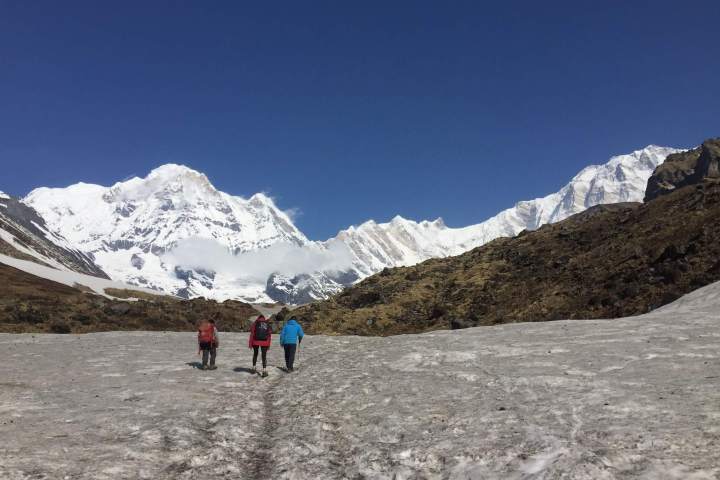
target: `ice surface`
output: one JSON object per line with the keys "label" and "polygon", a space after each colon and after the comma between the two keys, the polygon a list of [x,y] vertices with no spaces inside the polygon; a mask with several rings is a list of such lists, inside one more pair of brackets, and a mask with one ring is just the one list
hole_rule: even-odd
{"label": "ice surface", "polygon": [[198,478],[267,479],[718,479],[720,469],[720,283],[692,293],[669,306],[645,316],[607,321],[568,321],[509,325],[384,338],[308,337],[301,347],[296,374],[281,373],[281,350],[275,345],[270,351],[270,376],[264,380],[245,371],[250,361],[246,335],[223,333],[218,370],[204,373],[187,365],[197,360],[193,333],[108,333],[84,335],[0,335],[0,346],[7,361],[0,383],[0,479],[194,479]]}

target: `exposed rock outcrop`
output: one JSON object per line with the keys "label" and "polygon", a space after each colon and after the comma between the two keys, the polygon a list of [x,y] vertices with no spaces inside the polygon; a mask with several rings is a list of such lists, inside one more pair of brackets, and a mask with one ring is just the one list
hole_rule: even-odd
{"label": "exposed rock outcrop", "polygon": [[699,148],[669,155],[663,164],[658,167],[648,181],[648,184],[644,201],[647,202],[665,194],[669,193],[678,188],[699,183],[706,179],[713,179],[720,178],[720,138],[706,140]]}

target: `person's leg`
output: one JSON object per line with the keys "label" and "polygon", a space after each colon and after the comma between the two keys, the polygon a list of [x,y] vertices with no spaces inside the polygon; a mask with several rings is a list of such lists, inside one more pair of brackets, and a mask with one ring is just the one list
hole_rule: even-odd
{"label": "person's leg", "polygon": [[253,346],[253,356],[252,363],[253,369],[255,369],[257,361],[258,354],[259,348],[258,346]]}
{"label": "person's leg", "polygon": [[289,356],[289,363],[288,367],[291,372],[294,368],[294,361],[297,345],[293,344],[289,345],[288,344]]}
{"label": "person's leg", "polygon": [[205,368],[207,367],[208,361],[209,349],[204,345],[200,348],[202,348],[202,367]]}
{"label": "person's leg", "polygon": [[290,355],[289,349],[289,345],[283,345],[285,361],[286,368],[289,370],[290,366],[290,359],[289,355]]}
{"label": "person's leg", "polygon": [[217,352],[217,347],[213,344],[210,349],[210,367],[213,368],[215,367],[216,356]]}
{"label": "person's leg", "polygon": [[261,346],[261,351],[262,363],[263,369],[266,369],[267,365],[267,354],[269,347],[265,346],[263,346],[262,348]]}

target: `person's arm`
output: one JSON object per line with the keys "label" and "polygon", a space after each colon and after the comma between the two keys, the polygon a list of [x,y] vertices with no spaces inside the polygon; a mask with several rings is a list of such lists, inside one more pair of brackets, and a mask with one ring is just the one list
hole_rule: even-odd
{"label": "person's arm", "polygon": [[254,339],[255,329],[255,322],[254,320],[252,324],[251,324],[249,337],[248,342],[248,348],[252,348],[252,344]]}
{"label": "person's arm", "polygon": [[280,335],[280,344],[281,346],[285,344],[285,338],[286,330],[286,326],[282,328]]}
{"label": "person's arm", "polygon": [[215,348],[218,348],[219,346],[219,332],[217,328],[218,327],[213,327],[214,340],[215,344]]}

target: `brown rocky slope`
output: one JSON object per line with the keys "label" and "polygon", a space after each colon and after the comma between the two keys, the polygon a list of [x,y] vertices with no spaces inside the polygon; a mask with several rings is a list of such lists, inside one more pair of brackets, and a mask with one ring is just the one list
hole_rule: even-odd
{"label": "brown rocky slope", "polygon": [[217,318],[220,329],[226,331],[242,331],[246,329],[248,317],[259,314],[253,307],[243,302],[229,301],[221,303],[203,299],[183,300],[167,296],[156,296],[134,291],[106,291],[114,297],[143,297],[137,301],[111,299],[57,283],[33,275],[0,263],[0,332],[15,333],[32,332],[77,333],[118,330],[167,330],[176,331],[193,330],[199,318]]}
{"label": "brown rocky slope", "polygon": [[348,289],[329,300],[301,307],[293,312],[310,332],[374,335],[385,335],[503,323],[591,318],[612,318],[645,313],[695,289],[720,279],[720,181],[701,177],[698,184],[677,188],[645,204],[617,204],[596,207],[561,222],[510,238],[499,239],[457,257],[431,260],[415,266],[387,270]]}
{"label": "brown rocky slope", "polygon": [[644,200],[646,202],[685,186],[700,183],[705,179],[720,178],[720,138],[707,140],[698,148],[675,154],[669,155],[665,161],[657,168],[649,179]]}

